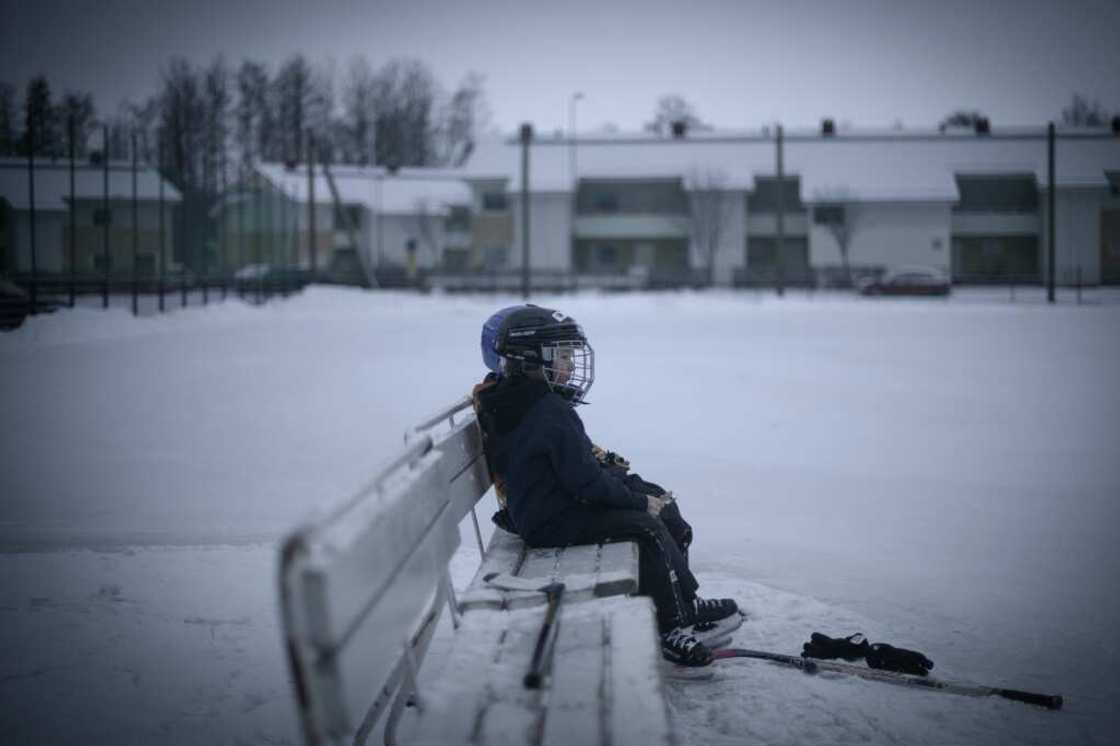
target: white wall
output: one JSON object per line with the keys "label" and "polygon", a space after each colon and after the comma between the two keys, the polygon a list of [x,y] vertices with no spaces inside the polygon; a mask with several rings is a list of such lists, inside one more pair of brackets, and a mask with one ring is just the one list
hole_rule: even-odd
{"label": "white wall", "polygon": [[[535,268],[568,271],[572,268],[571,252],[572,220],[573,215],[572,193],[536,193],[530,195],[530,216],[531,266]],[[513,243],[510,248],[510,268],[521,268],[522,261],[520,194],[510,194],[510,205],[513,224]]]}
{"label": "white wall", "polygon": [[[950,233],[951,223],[951,209],[948,203],[863,203],[848,206],[847,215],[852,231],[849,247],[849,261],[853,264],[865,264],[890,266],[917,265],[935,267],[949,272],[951,259]],[[810,264],[814,266],[832,265],[838,266],[842,263],[838,244],[825,226],[810,224]]]}
{"label": "white wall", "polygon": [[[745,193],[740,191],[728,191],[724,196],[726,201],[723,206],[723,223],[715,259],[714,282],[718,285],[731,285],[735,269],[744,267],[746,263],[746,240],[747,222]],[[694,238],[690,236],[690,262],[692,267],[702,269],[706,267],[706,260],[701,249],[696,243]]]}
{"label": "white wall", "polygon": [[[1111,196],[1107,189],[1087,188],[1083,189],[1058,189],[1055,202],[1057,216],[1056,231],[1056,281],[1060,284],[1072,284],[1078,281],[1077,272],[1080,267],[1080,282],[1087,284],[1099,284],[1101,277],[1100,257],[1101,247],[1101,209],[1120,209],[1120,198]],[[1048,202],[1044,191],[1041,196],[1042,204],[1042,217],[1039,243],[1042,253],[1043,279],[1048,276],[1048,227],[1047,212]]]}

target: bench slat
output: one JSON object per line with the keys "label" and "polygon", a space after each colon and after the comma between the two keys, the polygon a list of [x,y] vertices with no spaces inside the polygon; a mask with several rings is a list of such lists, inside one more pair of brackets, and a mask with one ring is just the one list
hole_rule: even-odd
{"label": "bench slat", "polygon": [[[654,746],[671,743],[670,726],[660,685],[658,648],[653,639],[655,625],[652,603],[645,597],[615,597],[562,605],[548,689],[526,690],[522,683],[543,618],[543,608],[508,611],[477,611],[464,617],[445,666],[430,680],[421,674],[421,690],[424,706],[413,735],[404,740],[423,744],[510,743],[526,745],[578,743],[595,744],[640,743],[626,734],[639,732],[642,746]],[[603,733],[604,724],[613,732]]]}
{"label": "bench slat", "polygon": [[468,588],[458,597],[462,611],[487,608],[523,608],[544,603],[544,597],[540,593],[497,590],[484,582],[483,578],[493,572],[514,574],[520,577],[539,578],[543,584],[559,578],[565,581],[567,599],[578,600],[607,596],[635,594],[638,589],[639,566],[637,545],[633,542],[621,542],[602,545],[573,546],[561,549],[526,549],[520,538],[496,527],[487,550],[486,557]]}
{"label": "bench slat", "polygon": [[482,451],[481,434],[475,418],[471,417],[454,426],[449,433],[436,439],[435,449],[444,455],[445,463],[444,471],[449,481],[446,492],[452,504],[452,515],[456,523],[460,522],[491,486],[490,474]]}
{"label": "bench slat", "polygon": [[602,734],[607,703],[601,700],[593,713],[586,708],[587,693],[598,691],[603,680],[604,652],[602,648],[605,638],[603,624],[588,623],[564,627],[556,642],[555,656],[564,664],[554,666],[549,703],[550,710],[546,718],[542,744],[546,746],[567,746],[571,744],[595,744],[603,741]]}
{"label": "bench slat", "polygon": [[[660,668],[660,645],[656,635],[656,622],[639,624],[621,614],[613,614],[608,621],[611,643],[610,688],[611,708],[609,714],[609,724],[612,746],[649,746],[672,743],[671,725],[666,704]],[[646,606],[653,616],[652,601]]]}
{"label": "bench slat", "polygon": [[[425,537],[448,502],[442,491],[444,480],[437,453],[428,453],[414,468],[407,481],[388,487],[384,493],[372,492],[333,522],[314,534],[310,540],[311,553],[304,572],[308,586],[308,631],[312,642],[320,648],[329,649],[337,645],[356,620],[374,600],[382,595],[398,569]],[[440,535],[452,533],[444,527],[439,527]],[[458,543],[450,546],[449,559]]]}

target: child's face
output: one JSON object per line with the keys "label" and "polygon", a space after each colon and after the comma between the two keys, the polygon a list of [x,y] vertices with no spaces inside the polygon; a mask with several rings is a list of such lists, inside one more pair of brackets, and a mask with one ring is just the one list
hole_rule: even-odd
{"label": "child's face", "polygon": [[563,385],[568,383],[574,368],[573,353],[571,349],[567,348],[560,348],[554,351],[554,359],[552,365],[553,371],[554,383]]}

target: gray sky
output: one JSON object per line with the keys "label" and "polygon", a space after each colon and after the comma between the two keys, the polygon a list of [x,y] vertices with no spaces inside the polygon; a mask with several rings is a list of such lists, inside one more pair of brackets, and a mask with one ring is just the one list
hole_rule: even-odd
{"label": "gray sky", "polygon": [[576,111],[581,132],[611,122],[632,131],[649,119],[658,95],[675,92],[686,97],[706,121],[725,128],[755,127],[778,120],[789,126],[815,126],[824,115],[859,126],[889,126],[899,119],[908,127],[932,127],[953,108],[979,108],[1000,124],[1039,124],[1057,116],[1076,90],[1098,100],[1110,111],[1120,110],[1120,0],[942,0],[922,3],[911,0],[673,0],[550,0],[295,1],[1,0],[0,77],[22,89],[30,75],[46,73],[56,94],[71,88],[93,91],[101,112],[114,110],[124,97],[144,97],[158,89],[159,72],[173,54],[204,63],[220,52],[234,65],[247,56],[275,65],[297,51],[319,64],[335,66],[337,88],[350,58],[361,52],[376,67],[393,56],[406,55],[424,59],[446,87],[453,87],[469,69],[483,73],[494,126],[509,131],[526,119],[545,132],[564,126],[569,97],[577,90],[585,94]]}

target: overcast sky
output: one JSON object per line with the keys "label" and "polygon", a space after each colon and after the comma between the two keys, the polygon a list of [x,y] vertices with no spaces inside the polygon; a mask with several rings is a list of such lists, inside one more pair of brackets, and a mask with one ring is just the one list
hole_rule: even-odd
{"label": "overcast sky", "polygon": [[676,92],[691,102],[704,120],[723,128],[757,127],[778,120],[791,127],[815,126],[824,115],[861,127],[891,126],[900,119],[906,127],[932,127],[953,108],[979,108],[994,124],[1040,124],[1057,116],[1076,90],[1098,100],[1110,111],[1120,111],[1120,0],[822,0],[673,0],[550,0],[297,1],[293,0],[0,0],[0,78],[22,89],[31,75],[46,73],[56,94],[68,89],[92,90],[101,112],[113,111],[125,97],[141,98],[155,92],[166,60],[177,54],[203,64],[221,52],[235,65],[248,56],[276,65],[298,51],[320,65],[335,65],[337,87],[352,56],[363,53],[375,67],[397,55],[425,60],[445,87],[453,87],[470,69],[484,74],[493,124],[506,132],[527,120],[544,132],[565,126],[570,95],[585,93],[576,110],[580,132],[610,122],[632,131],[649,119],[658,95]]}

